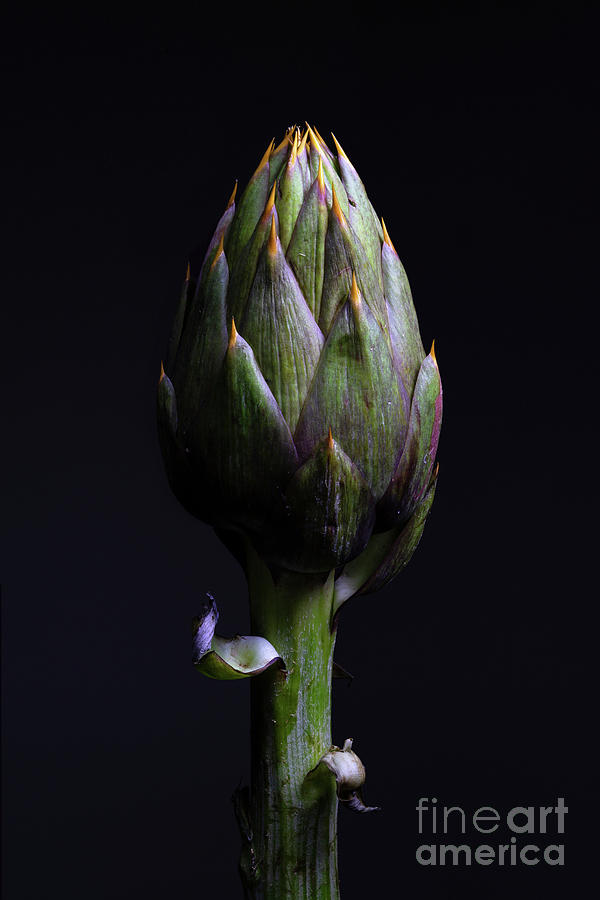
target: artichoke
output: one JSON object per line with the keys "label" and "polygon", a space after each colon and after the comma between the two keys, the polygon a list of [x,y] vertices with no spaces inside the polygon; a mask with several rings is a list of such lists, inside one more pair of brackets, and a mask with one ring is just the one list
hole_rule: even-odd
{"label": "artichoke", "polygon": [[235,189],[214,233],[197,277],[187,273],[158,390],[159,437],[169,481],[176,496],[191,514],[211,524],[232,547],[242,535],[271,569],[315,574],[335,571],[340,599],[384,585],[407,563],[421,535],[434,494],[437,476],[435,461],[442,416],[442,388],[434,350],[425,355],[406,273],[384,225],[375,214],[360,177],[334,136],[336,154],[309,125],[303,133],[292,127],[277,148],[271,143],[237,203]]}

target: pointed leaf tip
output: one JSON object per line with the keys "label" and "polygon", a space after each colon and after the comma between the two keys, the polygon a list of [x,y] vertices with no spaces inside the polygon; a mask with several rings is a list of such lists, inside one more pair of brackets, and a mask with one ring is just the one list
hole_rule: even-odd
{"label": "pointed leaf tip", "polygon": [[187,282],[189,282],[191,277],[191,273],[190,264],[188,260],[187,266],[185,280]]}
{"label": "pointed leaf tip", "polygon": [[352,281],[350,293],[350,300],[352,307],[355,311],[358,311],[360,307],[361,301],[360,293],[358,287],[354,271],[352,273]]}
{"label": "pointed leaf tip", "polygon": [[224,252],[224,242],[225,232],[223,232],[220,237],[219,243],[213,260],[211,264],[211,272],[217,263],[220,257]]}
{"label": "pointed leaf tip", "polygon": [[236,179],[233,190],[228,201],[228,203],[226,209],[228,209],[234,204],[238,185],[238,181]]}
{"label": "pointed leaf tip", "polygon": [[[277,146],[272,149],[271,154],[273,156],[277,155],[285,147],[288,142],[290,142],[292,129],[288,128],[282,141]],[[274,139],[272,143],[274,143]]]}
{"label": "pointed leaf tip", "polygon": [[398,255],[387,231],[383,218],[381,219],[384,238],[384,242]]}
{"label": "pointed leaf tip", "polygon": [[336,193],[334,185],[332,181],[332,210],[335,216],[342,227],[346,228],[347,226],[346,220],[342,210],[339,204]]}
{"label": "pointed leaf tip", "polygon": [[307,128],[304,132],[301,138],[298,150],[298,155],[301,155],[305,151],[309,132]]}
{"label": "pointed leaf tip", "polygon": [[320,141],[314,129],[306,122],[311,141],[309,147],[314,147],[315,150],[319,158],[322,156],[324,151]]}
{"label": "pointed leaf tip", "polygon": [[323,174],[322,160],[319,156],[318,170],[317,174],[318,184],[319,190],[322,195],[325,195],[325,186]]}
{"label": "pointed leaf tip", "polygon": [[274,181],[263,213],[262,218],[263,224],[267,221],[272,212],[275,202],[276,181]]}
{"label": "pointed leaf tip", "polygon": [[161,360],[160,370],[159,383],[160,384],[165,376],[164,366],[163,365],[163,361]]}
{"label": "pointed leaf tip", "polygon": [[327,146],[326,142],[320,134],[316,128],[313,129],[319,141],[321,146],[327,149],[328,149]]}
{"label": "pointed leaf tip", "polygon": [[297,157],[298,145],[298,139],[297,130],[294,130],[293,142],[292,142],[290,154],[287,165],[291,169],[293,168],[296,162]]}
{"label": "pointed leaf tip", "polygon": [[235,345],[237,340],[237,332],[233,316],[231,322],[231,327],[228,345],[228,349],[232,349]]}
{"label": "pointed leaf tip", "polygon": [[435,338],[432,342],[432,343],[430,351],[430,355],[432,358],[435,364],[437,365],[437,359],[435,353]]}
{"label": "pointed leaf tip", "polygon": [[338,155],[339,156],[343,157],[345,159],[349,162],[349,160],[343,149],[337,140],[332,131],[331,133],[332,137],[335,144]]}
{"label": "pointed leaf tip", "polygon": [[261,160],[254,174],[256,175],[268,164],[271,153],[273,149],[274,141],[274,137],[270,143]]}
{"label": "pointed leaf tip", "polygon": [[305,124],[312,143],[316,146],[318,145],[318,139],[315,134],[309,123],[305,120]]}

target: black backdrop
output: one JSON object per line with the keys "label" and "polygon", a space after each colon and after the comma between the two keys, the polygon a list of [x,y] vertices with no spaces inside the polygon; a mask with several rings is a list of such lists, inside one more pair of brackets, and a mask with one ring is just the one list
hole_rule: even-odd
{"label": "black backdrop", "polygon": [[[247,180],[271,138],[307,117],[324,134],[333,129],[361,176],[408,270],[426,346],[434,337],[446,395],[438,493],[421,545],[407,570],[381,593],[349,603],[341,618],[336,659],[356,676],[351,686],[335,684],[333,735],[338,744],[351,735],[368,771],[365,799],[384,808],[370,817],[340,812],[340,862],[344,900],[373,893],[439,898],[560,896],[580,891],[594,872],[593,724],[598,712],[592,689],[594,519],[596,397],[594,315],[597,211],[590,201],[597,110],[596,15],[591,5],[481,3],[319,11],[300,6],[206,13],[172,7],[138,18],[119,8],[49,16],[28,8],[3,35],[5,249],[3,373],[5,509],[3,549],[3,664],[4,898],[108,898],[241,896],[236,870],[239,841],[229,797],[248,769],[248,686],[204,680],[190,666],[189,621],[206,589],[219,600],[222,633],[245,632],[248,622],[243,574],[207,527],[187,516],[167,489],[154,431],[155,384],[185,266],[205,245],[236,179]],[[416,862],[417,833],[416,801],[436,796],[440,806],[509,808],[567,802],[565,867],[420,867]],[[473,845],[487,841],[471,829],[463,840]]]}

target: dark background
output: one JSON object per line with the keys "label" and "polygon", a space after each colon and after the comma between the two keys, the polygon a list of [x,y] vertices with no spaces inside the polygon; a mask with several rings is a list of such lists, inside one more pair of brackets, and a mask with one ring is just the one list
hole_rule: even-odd
{"label": "dark background", "polygon": [[[357,168],[409,272],[425,345],[434,338],[446,395],[438,493],[421,545],[407,570],[382,592],[349,603],[341,618],[336,656],[356,679],[335,684],[333,740],[351,737],[368,770],[366,800],[384,809],[368,817],[340,811],[340,862],[344,900],[375,894],[429,898],[492,898],[576,895],[595,874],[594,803],[596,693],[592,689],[595,527],[596,403],[597,207],[590,202],[596,148],[598,16],[592,5],[479,3],[316,10],[299,4],[207,13],[166,4],[162,13],[128,14],[125,8],[47,15],[27,7],[3,29],[4,268],[2,381],[4,414],[3,655],[4,900],[208,896],[241,897],[236,870],[239,840],[229,796],[248,770],[249,693],[247,683],[216,683],[198,676],[190,666],[189,621],[207,589],[218,598],[222,633],[245,632],[248,622],[243,575],[209,529],[184,513],[168,490],[154,431],[155,386],[186,263],[205,247],[237,177],[245,183],[271,139],[307,117],[325,136],[332,129]],[[467,809],[567,803],[565,867],[421,868],[414,860],[419,837],[415,807],[420,796]],[[470,829],[464,840],[474,846],[489,840]]]}

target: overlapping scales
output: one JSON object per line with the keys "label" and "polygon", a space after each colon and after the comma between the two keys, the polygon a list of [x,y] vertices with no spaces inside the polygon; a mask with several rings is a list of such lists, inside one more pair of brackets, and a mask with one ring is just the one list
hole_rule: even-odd
{"label": "overlapping scales", "polygon": [[340,570],[339,596],[379,587],[407,562],[422,531],[435,489],[434,465],[441,422],[442,392],[435,354],[425,355],[406,273],[354,167],[335,138],[336,156],[314,129],[291,129],[277,148],[272,141],[238,201],[234,192],[217,226],[196,281],[188,271],[159,388],[159,434],[171,485],[190,511],[222,528],[243,529],[269,563],[302,571]]}

